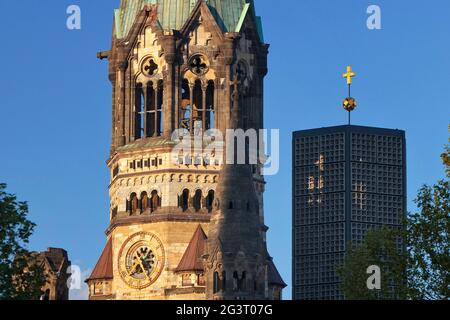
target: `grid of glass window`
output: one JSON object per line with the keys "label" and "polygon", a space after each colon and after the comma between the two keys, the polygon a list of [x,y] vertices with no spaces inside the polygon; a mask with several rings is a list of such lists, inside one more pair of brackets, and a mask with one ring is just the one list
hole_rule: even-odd
{"label": "grid of glass window", "polygon": [[297,167],[295,170],[295,196],[301,196],[305,195],[318,193],[318,189],[320,180],[319,173],[319,168],[312,166],[305,166],[301,167]]}
{"label": "grid of glass window", "polygon": [[320,262],[319,266],[320,270],[320,283],[339,283],[339,278],[337,275],[336,271],[339,266],[341,266],[344,261],[345,254],[341,252],[342,253],[335,253],[320,255]]}
{"label": "grid of glass window", "polygon": [[319,287],[319,299],[324,300],[339,300],[344,299],[344,297],[340,289],[340,284],[338,283],[333,283],[331,284],[324,284]]}
{"label": "grid of glass window", "polygon": [[338,193],[334,193],[296,197],[295,198],[295,211],[301,213],[294,216],[295,222],[294,220],[295,226],[323,223],[330,223],[344,221],[345,219],[345,192],[340,192]]}
{"label": "grid of glass window", "polygon": [[378,214],[378,195],[374,194],[365,193],[359,192],[352,192],[352,213],[351,217],[352,221],[370,223],[376,223],[380,222]]}
{"label": "grid of glass window", "polygon": [[336,252],[345,250],[345,223],[334,223],[332,224],[321,224],[319,229],[320,235],[320,254],[327,253]]}
{"label": "grid of glass window", "polygon": [[345,220],[345,192],[322,194],[319,197],[319,202],[316,206],[320,213],[320,223],[330,223],[337,222]]}
{"label": "grid of glass window", "polygon": [[402,217],[404,214],[404,205],[402,196],[384,195],[378,195],[378,201],[379,223],[387,224],[400,225],[402,222]]}
{"label": "grid of glass window", "polygon": [[320,294],[320,289],[319,285],[312,285],[310,286],[299,286],[295,288],[295,295],[297,299],[306,300],[317,300]]}
{"label": "grid of glass window", "polygon": [[337,192],[345,190],[345,163],[343,162],[328,164],[323,165],[323,170],[319,170],[320,174],[321,185],[319,185],[319,190],[323,193]]}
{"label": "grid of glass window", "polygon": [[374,228],[378,228],[382,225],[374,224],[362,223],[352,222],[351,225],[351,237],[352,243],[361,243],[365,237],[368,231]]}
{"label": "grid of glass window", "polygon": [[295,250],[297,255],[303,255],[318,254],[320,249],[319,248],[319,225],[303,225],[305,226],[300,226],[296,228],[295,235]]}
{"label": "grid of glass window", "polygon": [[402,138],[397,136],[380,135],[377,140],[378,142],[377,156],[378,154],[378,163],[390,165],[402,165],[403,159],[403,153]]}
{"label": "grid of glass window", "polygon": [[351,162],[352,184],[352,191],[365,192],[377,192],[377,167],[375,164],[359,162]]}
{"label": "grid of glass window", "polygon": [[313,165],[318,161],[319,157],[319,145],[320,137],[316,136],[310,137],[302,137],[296,140],[295,145],[295,165],[298,166]]}
{"label": "grid of glass window", "polygon": [[340,162],[345,161],[345,137],[343,133],[334,133],[332,134],[328,134],[320,136],[320,149],[321,161],[324,163],[336,162]]}
{"label": "grid of glass window", "polygon": [[352,133],[351,138],[351,144],[352,150],[351,159],[352,161],[373,163],[377,162],[377,136],[368,134],[360,133]]}
{"label": "grid of glass window", "polygon": [[399,166],[394,166],[378,165],[377,170],[377,187],[378,193],[383,194],[388,194],[399,195],[403,194],[403,174],[402,172],[403,168]]}
{"label": "grid of glass window", "polygon": [[298,257],[296,259],[296,268],[299,272],[296,275],[295,284],[298,286],[303,286],[313,284],[317,284],[319,281],[319,255],[308,255],[310,256]]}
{"label": "grid of glass window", "polygon": [[300,212],[303,214],[297,214],[294,216],[295,220],[295,226],[301,225],[314,224],[319,223],[319,203],[320,199],[318,195],[311,195],[309,196],[295,197],[295,212]]}
{"label": "grid of glass window", "polygon": [[[404,214],[403,137],[396,133],[391,134],[382,129],[368,128],[367,133],[360,127],[337,127],[334,133],[327,128],[317,130],[317,135],[297,135],[294,141],[294,222],[295,226],[294,239],[295,268],[294,273],[294,299],[344,299],[335,270],[343,263],[347,239],[358,243],[363,240],[368,230],[386,225],[396,228],[401,226],[401,218]],[[345,143],[346,130],[351,130],[348,150]],[[350,200],[348,216],[350,221],[346,222],[346,197]],[[346,172],[347,159],[350,163],[349,172]],[[345,182],[351,182],[347,189]],[[346,235],[346,225],[350,227]]]}

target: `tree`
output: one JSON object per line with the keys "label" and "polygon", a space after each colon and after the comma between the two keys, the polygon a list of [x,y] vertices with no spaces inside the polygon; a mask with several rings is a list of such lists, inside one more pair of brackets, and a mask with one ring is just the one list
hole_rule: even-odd
{"label": "tree", "polygon": [[35,261],[35,257],[24,248],[29,243],[29,239],[36,225],[27,219],[28,210],[28,206],[26,202],[18,202],[16,195],[6,193],[6,184],[0,184],[0,299],[18,299],[25,300],[38,299],[42,294],[41,289],[46,282],[44,272],[40,264]]}
{"label": "tree", "polygon": [[421,188],[415,201],[420,211],[409,216],[408,223],[408,245],[410,258],[408,272],[408,277],[410,284],[411,294],[411,298],[432,300],[439,299],[450,300],[450,243],[449,239],[450,229],[450,148],[446,145],[446,150],[442,155],[442,159],[444,163],[446,172],[446,178],[442,179],[432,186],[425,185]]}
{"label": "tree", "polygon": [[[382,228],[369,230],[364,240],[361,244],[349,244],[350,249],[347,252],[343,266],[339,267],[337,272],[342,282],[341,287],[346,299],[353,300],[402,299],[406,297],[407,289],[405,278],[407,258],[403,246],[404,232],[384,227]],[[367,273],[370,266],[376,266],[380,268],[381,274],[381,290],[372,290],[367,287],[367,280],[372,275]]]}

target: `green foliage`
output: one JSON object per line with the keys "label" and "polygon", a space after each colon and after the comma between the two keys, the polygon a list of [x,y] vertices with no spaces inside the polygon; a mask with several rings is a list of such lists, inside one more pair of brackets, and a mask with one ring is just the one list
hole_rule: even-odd
{"label": "green foliage", "polygon": [[38,299],[42,293],[41,289],[45,282],[44,272],[34,258],[24,247],[29,243],[29,238],[33,232],[35,224],[27,219],[28,207],[27,203],[23,202],[18,202],[16,196],[11,194],[6,193],[6,184],[0,184],[0,299]]}
{"label": "green foliage", "polygon": [[439,181],[436,185],[430,186],[423,186],[420,190],[416,202],[421,212],[411,214],[409,218],[408,229],[408,245],[410,257],[408,275],[411,291],[411,298],[416,299],[450,299],[450,244],[449,240],[450,228],[450,192],[449,179]]}
{"label": "green foliage", "polygon": [[[344,264],[341,268],[338,269],[338,274],[342,282],[341,287],[345,295],[346,299],[353,300],[401,299],[406,297],[407,289],[405,279],[406,265],[407,259],[402,244],[404,237],[404,233],[400,231],[386,228],[369,230],[364,241],[359,245],[353,244],[349,244],[350,248],[347,253]],[[381,290],[369,290],[367,286],[367,279],[371,276],[367,272],[368,267],[374,265],[380,267],[381,271]]]}
{"label": "green foliage", "polygon": [[[446,171],[447,177],[450,177],[450,145],[446,145],[444,153],[441,156],[442,159],[446,168]],[[450,130],[450,125],[449,127],[449,132]],[[450,142],[450,137],[449,140]]]}

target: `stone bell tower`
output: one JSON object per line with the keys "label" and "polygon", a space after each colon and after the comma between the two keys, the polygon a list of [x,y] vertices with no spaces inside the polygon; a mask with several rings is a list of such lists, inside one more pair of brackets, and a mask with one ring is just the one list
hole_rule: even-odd
{"label": "stone bell tower", "polygon": [[[106,232],[108,242],[88,281],[91,299],[207,299],[236,297],[227,293],[210,295],[210,269],[203,264],[213,242],[229,240],[214,217],[222,205],[215,207],[218,178],[227,171],[222,162],[221,153],[207,148],[174,152],[179,141],[195,137],[217,137],[219,131],[225,133],[238,115],[241,129],[263,129],[263,79],[267,72],[268,45],[264,43],[260,17],[256,16],[253,0],[121,0],[120,8],[115,11],[111,50],[99,52],[98,57],[109,61],[109,76],[112,86],[112,139],[110,155],[107,163],[111,173],[110,185],[110,224]],[[259,173],[260,166],[254,165],[230,173],[226,179],[240,189],[231,191],[223,184],[221,193],[226,201],[233,201],[241,208],[236,218],[242,217],[242,224],[252,226],[242,241],[255,237],[255,241],[238,252],[244,267],[225,267],[238,272],[237,281],[242,283],[244,268],[249,280],[258,275],[257,294],[244,296],[265,299],[277,299],[285,286],[265,248],[265,232],[263,206],[264,179]],[[247,196],[250,200],[251,221],[247,223],[242,212],[242,190],[251,190]],[[224,255],[237,245],[231,242],[217,251]],[[236,109],[236,99],[239,103],[239,113]]]}

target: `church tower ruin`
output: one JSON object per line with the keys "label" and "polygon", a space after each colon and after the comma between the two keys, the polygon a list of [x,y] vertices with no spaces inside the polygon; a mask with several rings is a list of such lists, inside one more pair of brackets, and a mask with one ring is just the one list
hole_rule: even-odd
{"label": "church tower ruin", "polygon": [[178,142],[198,136],[215,137],[215,132],[233,128],[263,129],[263,81],[267,71],[268,45],[264,43],[261,20],[255,13],[254,3],[250,0],[121,0],[120,8],[115,11],[111,50],[100,52],[98,57],[109,61],[109,76],[112,86],[112,140],[108,164],[111,174],[110,185],[110,224],[106,232],[107,244],[89,279],[90,299],[279,299],[285,285],[266,249],[263,196],[265,183],[259,165],[223,165],[221,154],[209,149],[185,151],[173,154]]}

